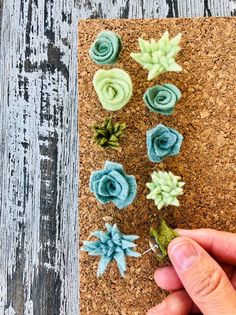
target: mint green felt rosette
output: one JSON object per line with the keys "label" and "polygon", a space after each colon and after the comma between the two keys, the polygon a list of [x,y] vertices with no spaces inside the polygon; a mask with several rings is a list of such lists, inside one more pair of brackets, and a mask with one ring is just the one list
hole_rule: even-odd
{"label": "mint green felt rosette", "polygon": [[181,49],[179,45],[181,38],[181,34],[176,35],[174,38],[170,39],[168,30],[163,35],[159,41],[152,39],[149,41],[139,38],[139,42],[140,52],[131,53],[131,57],[141,65],[145,69],[149,72],[148,76],[148,80],[152,80],[161,74],[166,72],[173,71],[177,72],[182,71],[181,66],[177,64],[176,60],[175,60],[178,53]]}
{"label": "mint green felt rosette", "polygon": [[111,31],[104,31],[100,32],[90,48],[89,53],[90,57],[96,64],[100,65],[113,64],[117,62],[119,55],[120,52],[122,48],[122,43],[120,38],[118,35]]}
{"label": "mint green felt rosette", "polygon": [[116,111],[120,109],[126,105],[129,101],[132,95],[132,82],[130,77],[128,73],[121,69],[115,68],[110,70],[103,70],[101,69],[96,72],[93,79],[93,83],[95,90],[102,105],[106,110],[112,111]]}

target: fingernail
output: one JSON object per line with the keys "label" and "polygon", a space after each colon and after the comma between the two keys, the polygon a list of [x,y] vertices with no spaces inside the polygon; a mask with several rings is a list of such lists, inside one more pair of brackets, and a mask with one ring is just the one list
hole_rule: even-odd
{"label": "fingernail", "polygon": [[176,265],[180,270],[184,271],[190,268],[195,261],[198,256],[198,253],[193,245],[189,242],[183,242],[173,246],[170,253],[171,259],[174,265]]}

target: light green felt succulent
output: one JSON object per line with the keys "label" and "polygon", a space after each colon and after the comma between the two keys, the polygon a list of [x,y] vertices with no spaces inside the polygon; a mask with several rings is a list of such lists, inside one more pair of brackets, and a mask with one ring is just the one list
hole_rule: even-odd
{"label": "light green felt succulent", "polygon": [[115,68],[109,70],[103,70],[101,69],[96,72],[93,79],[93,84],[99,99],[103,107],[108,110],[112,111],[116,111],[120,109],[128,103],[132,95],[132,82],[130,77],[128,73],[121,69]]}
{"label": "light green felt succulent", "polygon": [[170,71],[178,72],[182,70],[181,66],[176,63],[175,59],[177,54],[181,49],[179,45],[181,38],[181,33],[169,40],[169,33],[170,32],[166,31],[158,42],[153,39],[149,41],[139,38],[139,44],[141,52],[137,53],[131,53],[131,57],[135,60],[146,69],[149,71],[148,80],[152,80],[153,79],[162,73]]}
{"label": "light green felt succulent", "polygon": [[150,193],[147,195],[147,199],[153,199],[159,211],[162,207],[171,205],[175,206],[179,206],[179,202],[177,198],[179,196],[183,194],[183,190],[182,187],[183,187],[185,183],[181,181],[180,182],[181,178],[182,177],[176,176],[171,172],[159,171],[158,172],[154,171],[151,176],[152,180],[152,182],[146,184],[146,186],[150,189]]}

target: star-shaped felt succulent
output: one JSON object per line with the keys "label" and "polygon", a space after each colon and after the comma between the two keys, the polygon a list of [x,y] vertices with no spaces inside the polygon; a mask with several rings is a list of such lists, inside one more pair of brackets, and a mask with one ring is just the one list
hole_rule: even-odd
{"label": "star-shaped felt succulent", "polygon": [[124,129],[126,128],[126,124],[124,123],[117,123],[119,122],[113,123],[112,121],[112,117],[110,117],[105,119],[102,125],[97,125],[92,126],[92,130],[94,131],[94,139],[97,144],[98,145],[104,148],[109,148],[117,150],[119,146],[119,141],[120,139],[123,135]]}
{"label": "star-shaped felt succulent", "polygon": [[99,230],[91,233],[91,235],[97,237],[97,241],[84,241],[81,250],[88,252],[92,256],[101,256],[97,272],[97,277],[102,276],[106,269],[109,263],[115,260],[117,264],[120,274],[124,277],[126,269],[126,256],[137,257],[141,255],[133,250],[137,245],[133,242],[140,237],[133,235],[126,235],[120,232],[116,224],[113,225],[107,224],[106,225],[107,232],[99,231]]}
{"label": "star-shaped felt succulent", "polygon": [[159,211],[162,207],[171,205],[175,206],[179,206],[179,202],[177,198],[178,196],[183,195],[183,191],[182,187],[183,187],[185,183],[181,181],[181,177],[175,175],[171,172],[159,171],[158,172],[154,171],[151,176],[152,180],[152,182],[146,184],[146,186],[150,189],[150,193],[147,195],[147,199],[153,199]]}
{"label": "star-shaped felt succulent", "polygon": [[149,41],[139,38],[139,44],[141,52],[137,53],[131,53],[131,57],[139,63],[145,69],[149,71],[148,80],[152,80],[159,75],[165,72],[172,71],[179,72],[182,70],[181,66],[176,63],[175,59],[177,54],[181,49],[179,45],[181,38],[181,34],[179,34],[173,38],[169,40],[169,33],[170,32],[166,31],[158,42],[153,39]]}

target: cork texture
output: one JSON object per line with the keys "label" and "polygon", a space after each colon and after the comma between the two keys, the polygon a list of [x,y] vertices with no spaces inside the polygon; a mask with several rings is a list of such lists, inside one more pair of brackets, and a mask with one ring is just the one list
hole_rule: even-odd
{"label": "cork texture", "polygon": [[[124,233],[139,235],[138,251],[143,253],[148,247],[148,237],[150,225],[158,221],[159,216],[163,216],[172,227],[187,228],[199,228],[208,227],[221,230],[236,231],[236,141],[236,84],[236,18],[199,18],[193,19],[129,20],[84,20],[79,23],[79,127],[80,161],[79,201],[80,217],[80,240],[90,239],[90,232],[97,229],[104,229],[105,222],[116,223]],[[102,278],[96,279],[96,273],[99,257],[92,257],[82,251],[80,255],[80,315],[144,315],[148,309],[161,301],[168,294],[157,287],[153,280],[153,276],[157,263],[151,252],[137,259],[129,258],[127,271],[125,279],[120,277],[116,266],[112,263]],[[100,68],[89,58],[88,49],[101,30],[112,30],[121,36],[124,47],[120,55],[119,62],[114,66],[102,66],[103,70],[117,67],[126,70],[131,76],[133,83],[133,98],[122,110],[112,113],[115,121],[128,123],[119,151],[105,150],[96,146],[93,141],[93,133],[90,128],[94,123],[99,123],[111,114],[102,108],[92,85],[93,74]],[[99,204],[89,190],[89,178],[92,171],[102,168],[106,160],[122,163],[127,173],[135,175],[138,183],[138,194],[132,205],[122,211],[117,210],[113,204],[103,205]],[[130,53],[138,50],[138,37],[159,39],[165,30],[169,30],[171,37],[181,32],[183,36],[181,43],[182,50],[177,57],[177,62],[184,68],[181,73],[166,72],[151,82],[147,82],[147,72],[130,57]],[[184,195],[179,198],[181,203],[180,207],[168,207],[157,212],[154,202],[146,199],[148,190],[144,184],[150,180],[150,174],[158,169],[171,171],[175,174],[181,176],[186,183],[184,187]],[[146,146],[146,131],[160,123],[175,128],[185,137],[180,155],[166,158],[161,164],[153,163],[148,160]],[[149,86],[166,83],[175,84],[182,92],[182,97],[177,105],[175,114],[167,117],[149,111],[142,100],[143,94]]]}

